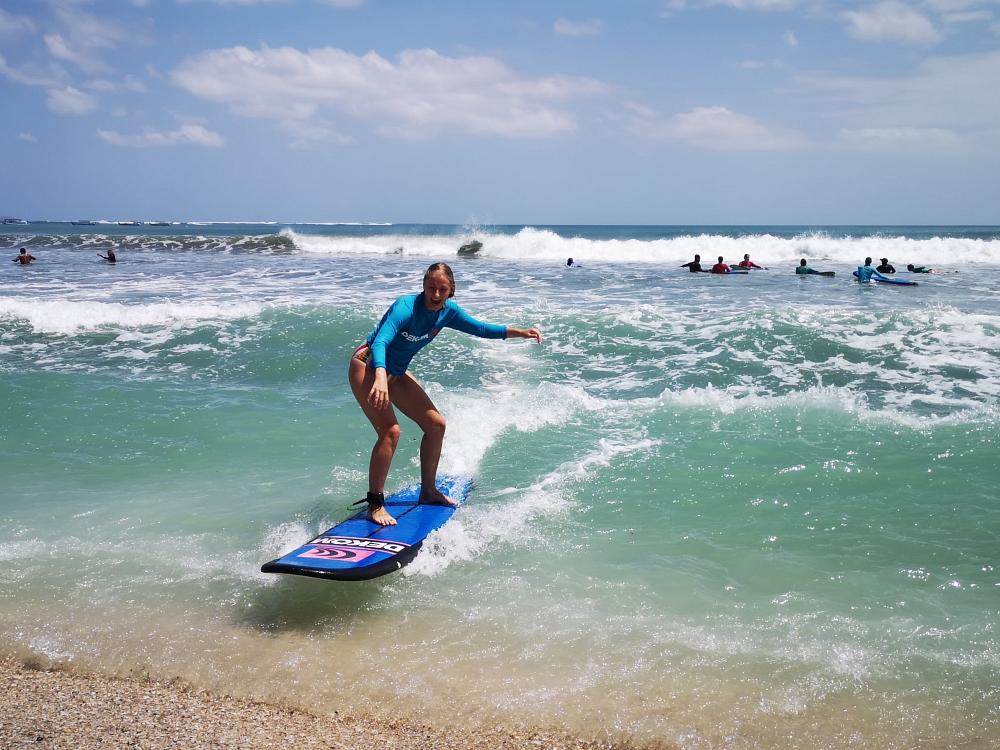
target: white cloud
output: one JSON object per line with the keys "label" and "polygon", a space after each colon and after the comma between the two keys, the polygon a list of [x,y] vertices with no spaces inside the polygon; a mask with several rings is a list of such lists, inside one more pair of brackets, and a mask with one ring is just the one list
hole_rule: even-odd
{"label": "white cloud", "polygon": [[333,115],[376,124],[378,132],[389,137],[423,138],[451,132],[508,137],[543,137],[576,129],[574,116],[558,105],[575,98],[605,93],[608,87],[592,79],[556,76],[544,78],[522,78],[499,61],[488,57],[448,58],[430,49],[401,51],[394,63],[372,51],[362,56],[330,47],[303,52],[293,48],[264,48],[257,50],[239,47],[209,51],[186,59],[170,73],[174,83],[200,98],[225,104],[238,114],[287,122],[320,121]]}
{"label": "white cloud", "polygon": [[885,0],[864,10],[846,11],[841,15],[849,22],[848,30],[853,38],[864,41],[894,41],[917,44],[933,44],[941,41],[942,37],[927,17],[898,0]]}
{"label": "white cloud", "polygon": [[702,0],[702,4],[708,6],[724,6],[734,8],[739,10],[756,11],[775,11],[790,10],[794,8],[798,5],[798,0]]}
{"label": "white cloud", "polygon": [[156,131],[148,130],[140,134],[132,135],[125,135],[115,131],[97,130],[99,137],[106,142],[115,146],[133,148],[168,147],[187,144],[218,148],[225,144],[225,139],[220,135],[198,124],[183,124],[179,129],[172,131]]}
{"label": "white cloud", "polygon": [[[248,6],[262,4],[283,4],[288,3],[292,0],[206,0],[219,5]],[[188,4],[198,2],[198,0],[176,0],[180,4]]]}
{"label": "white cloud", "polygon": [[860,148],[877,150],[936,151],[955,148],[961,144],[961,138],[952,130],[937,128],[897,127],[893,128],[876,128],[842,129],[839,137],[849,144]]}
{"label": "white cloud", "polygon": [[71,86],[65,86],[61,88],[48,89],[47,102],[49,109],[58,114],[67,115],[82,115],[87,114],[95,110],[97,105],[97,99]]}
{"label": "white cloud", "polygon": [[1000,98],[995,93],[1000,90],[1000,51],[981,54],[928,58],[912,75],[887,78],[804,76],[795,79],[798,90],[816,98],[814,107],[827,109],[853,128],[894,128],[901,122],[916,128],[941,128],[960,132],[997,130],[1000,126]]}
{"label": "white cloud", "polygon": [[67,79],[63,70],[57,66],[51,65],[44,69],[31,64],[25,64],[18,67],[10,67],[7,63],[5,58],[0,53],[0,73],[15,83],[31,86],[38,86],[50,88],[63,85]]}
{"label": "white cloud", "polygon": [[599,36],[603,30],[603,23],[599,20],[577,21],[560,18],[554,24],[554,32],[560,35],[576,37]]}
{"label": "white cloud", "polygon": [[71,47],[67,41],[61,35],[57,34],[48,34],[44,36],[44,41],[50,55],[57,59],[78,64],[82,61],[88,63],[90,62],[77,51]]}
{"label": "white cloud", "polygon": [[106,20],[80,10],[72,5],[56,6],[55,13],[61,31],[44,35],[44,40],[49,53],[55,58],[78,66],[88,73],[99,73],[109,71],[110,67],[100,58],[103,53],[116,47],[125,36],[123,29],[115,22]]}
{"label": "white cloud", "polygon": [[29,17],[18,15],[5,11],[0,7],[0,35],[5,34],[27,34],[34,33],[35,29],[35,25]]}
{"label": "white cloud", "polygon": [[29,132],[20,132],[17,137],[19,140],[24,141],[30,143],[39,143],[38,138],[33,134]]}
{"label": "white cloud", "polygon": [[794,32],[789,30],[784,33],[783,38],[786,45],[793,48],[799,46],[799,42]]}
{"label": "white cloud", "polygon": [[89,90],[104,93],[119,93],[123,92],[144,93],[148,90],[144,83],[133,75],[126,75],[121,82],[117,82],[104,79],[94,79],[86,82],[82,85]]}
{"label": "white cloud", "polygon": [[769,127],[749,116],[734,112],[722,106],[699,107],[687,112],[661,118],[647,108],[632,106],[631,130],[638,135],[649,138],[681,141],[711,150],[783,150],[796,148],[806,144],[803,135],[790,131]]}
{"label": "white cloud", "polygon": [[285,121],[280,124],[282,130],[293,137],[288,147],[297,149],[306,148],[311,144],[319,142],[333,143],[341,145],[347,145],[353,143],[353,139],[340,133],[333,124],[324,121],[312,120],[304,121]]}
{"label": "white cloud", "polygon": [[943,20],[948,23],[971,23],[986,22],[993,19],[993,13],[985,10],[979,11],[968,11],[947,13],[942,16]]}
{"label": "white cloud", "polygon": [[738,67],[743,70],[781,69],[784,65],[779,59],[765,60],[757,60],[751,59],[739,62]]}
{"label": "white cloud", "polygon": [[935,11],[942,14],[946,14],[959,12],[976,9],[984,5],[994,5],[998,4],[998,0],[923,0],[923,4]]}

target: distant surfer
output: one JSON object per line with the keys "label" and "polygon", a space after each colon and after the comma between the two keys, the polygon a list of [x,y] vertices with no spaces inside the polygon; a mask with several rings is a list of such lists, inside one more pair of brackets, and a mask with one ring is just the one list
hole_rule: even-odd
{"label": "distant surfer", "polygon": [[834,272],[821,272],[808,267],[806,258],[801,258],[799,265],[795,270],[795,273],[801,275],[833,275]]}
{"label": "distant surfer", "polygon": [[877,275],[875,269],[871,266],[872,260],[870,257],[866,257],[863,266],[858,267],[855,275],[860,283],[869,283],[873,275]]}
{"label": "distant surfer", "polygon": [[400,429],[393,406],[416,423],[424,433],[420,445],[421,481],[420,503],[456,505],[456,503],[437,489],[435,482],[447,422],[415,378],[407,372],[408,365],[417,352],[432,341],[443,328],[451,328],[482,338],[531,338],[541,343],[541,332],[536,328],[517,328],[481,322],[470,315],[451,299],[456,294],[453,271],[447,264],[438,262],[430,266],[424,274],[422,292],[398,297],[366,339],[351,356],[348,377],[352,392],[378,435],[370,457],[368,494],[362,502],[367,502],[369,519],[382,525],[393,525],[397,522],[384,508],[384,487],[392,459],[400,437]]}
{"label": "distant surfer", "polygon": [[35,256],[28,254],[26,248],[21,247],[18,255],[13,258],[12,262],[20,263],[22,265],[28,265],[37,259]]}
{"label": "distant surfer", "polygon": [[572,257],[571,257],[567,259],[566,264],[567,267],[571,267],[574,265],[574,261]]}
{"label": "distant surfer", "polygon": [[696,254],[693,261],[683,264],[679,267],[688,268],[689,271],[693,273],[698,272],[703,272],[703,270],[700,261],[700,254]]}
{"label": "distant surfer", "polygon": [[907,265],[907,270],[912,273],[922,273],[926,274],[933,273],[933,269],[923,266],[915,266],[912,263]]}
{"label": "distant surfer", "polygon": [[116,256],[113,249],[109,248],[107,251],[107,255],[97,254],[102,258],[108,262],[112,264],[116,263]]}
{"label": "distant surfer", "polygon": [[718,256],[718,261],[711,269],[711,273],[716,274],[725,274],[729,273],[731,269],[724,261],[723,256]]}
{"label": "distant surfer", "polygon": [[896,273],[896,269],[890,264],[887,258],[880,258],[880,265],[875,269],[878,273],[885,274],[892,274]]}
{"label": "distant surfer", "polygon": [[750,260],[750,256],[748,253],[743,255],[743,260],[739,261],[738,268],[751,269],[766,270],[766,268],[759,265]]}

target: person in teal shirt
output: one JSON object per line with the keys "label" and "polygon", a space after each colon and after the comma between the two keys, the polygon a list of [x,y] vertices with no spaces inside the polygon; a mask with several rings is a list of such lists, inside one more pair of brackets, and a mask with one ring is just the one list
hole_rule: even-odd
{"label": "person in teal shirt", "polygon": [[367,502],[369,519],[382,525],[393,525],[397,522],[384,508],[384,487],[401,432],[393,406],[416,423],[423,432],[420,448],[421,482],[420,503],[456,505],[455,501],[441,493],[436,486],[436,476],[447,422],[418,382],[407,370],[412,358],[446,327],[483,338],[531,338],[540,344],[542,335],[537,328],[518,328],[481,322],[470,315],[454,302],[455,282],[452,270],[446,263],[435,263],[424,273],[422,293],[400,296],[389,308],[364,342],[355,351],[350,360],[348,378],[352,391],[362,410],[376,431],[377,439],[370,456],[368,495],[362,502]]}
{"label": "person in teal shirt", "polygon": [[915,266],[912,264],[908,264],[906,269],[910,272],[915,273],[932,273],[933,269],[922,266]]}
{"label": "person in teal shirt", "polygon": [[809,274],[814,274],[818,275],[819,272],[807,266],[807,262],[805,258],[801,258],[799,266],[795,270],[796,274],[804,275]]}
{"label": "person in teal shirt", "polygon": [[857,276],[859,282],[864,283],[869,283],[872,277],[878,275],[875,269],[871,266],[872,260],[870,257],[866,257],[864,265],[858,267],[855,275]]}

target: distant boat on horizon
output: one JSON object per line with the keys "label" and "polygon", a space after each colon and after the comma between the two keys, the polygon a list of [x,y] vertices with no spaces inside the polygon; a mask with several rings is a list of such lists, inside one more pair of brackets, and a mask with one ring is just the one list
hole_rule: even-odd
{"label": "distant boat on horizon", "polygon": [[120,226],[141,226],[143,222],[132,220],[127,221],[119,221],[116,223]]}
{"label": "distant boat on horizon", "polygon": [[70,222],[72,225],[81,226],[87,226],[96,225],[96,222],[92,220],[75,220]]}
{"label": "distant boat on horizon", "polygon": [[151,221],[146,223],[148,227],[149,226],[170,226],[170,222],[164,221]]}
{"label": "distant boat on horizon", "polygon": [[16,217],[7,216],[5,217],[0,217],[0,224],[27,224],[27,221]]}

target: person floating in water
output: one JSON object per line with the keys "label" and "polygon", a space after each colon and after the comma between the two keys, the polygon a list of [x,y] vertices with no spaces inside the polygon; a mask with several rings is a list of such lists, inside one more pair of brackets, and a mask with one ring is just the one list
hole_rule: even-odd
{"label": "person floating in water", "polygon": [[831,272],[823,272],[817,271],[809,267],[805,258],[801,258],[799,265],[795,270],[795,273],[801,275],[825,275],[833,273]]}
{"label": "person floating in water", "polygon": [[875,269],[878,273],[885,274],[892,274],[896,273],[896,269],[889,263],[887,258],[880,258],[880,265]]}
{"label": "person floating in water", "polygon": [[863,266],[858,267],[855,275],[857,276],[859,282],[864,283],[869,283],[873,275],[877,275],[875,269],[871,266],[872,260],[870,257],[866,257]]}
{"label": "person floating in water", "polygon": [[420,503],[456,505],[456,502],[436,489],[436,476],[447,422],[418,382],[406,369],[417,352],[432,341],[443,328],[451,328],[482,338],[526,338],[541,342],[541,332],[536,328],[518,328],[481,322],[470,315],[451,299],[455,295],[456,287],[452,270],[446,263],[434,263],[424,273],[422,293],[404,295],[396,299],[363,343],[352,354],[349,365],[348,378],[351,389],[363,412],[376,431],[377,439],[370,456],[368,494],[362,502],[368,502],[368,516],[373,522],[383,525],[393,525],[397,522],[384,508],[384,488],[392,459],[400,437],[400,428],[393,406],[416,423],[423,432],[420,448],[421,482]]}
{"label": "person floating in water", "polygon": [[688,268],[689,271],[693,273],[698,272],[703,272],[703,270],[700,261],[700,254],[696,254],[693,261],[683,264],[679,267]]}
{"label": "person floating in water", "polygon": [[115,253],[113,249],[109,248],[107,251],[107,255],[97,254],[102,258],[108,262],[113,264],[116,263],[116,257]]}
{"label": "person floating in water", "polygon": [[35,256],[28,254],[26,248],[21,247],[18,255],[13,258],[12,261],[25,266],[38,259]]}
{"label": "person floating in water", "polygon": [[574,263],[574,259],[571,257],[567,259],[566,264],[567,267],[579,267],[579,264],[575,265]]}
{"label": "person floating in water", "polygon": [[723,256],[718,256],[718,262],[711,268],[711,273],[716,274],[727,274],[731,270],[728,265],[724,263],[724,259]]}
{"label": "person floating in water", "polygon": [[739,262],[738,267],[746,269],[751,269],[766,270],[766,268],[759,265],[750,260],[750,254],[744,254],[743,259]]}
{"label": "person floating in water", "polygon": [[912,263],[907,265],[907,270],[912,273],[934,273],[933,269],[923,266],[915,266]]}

